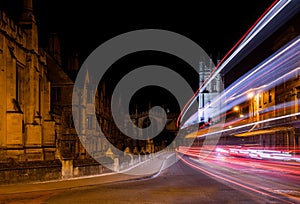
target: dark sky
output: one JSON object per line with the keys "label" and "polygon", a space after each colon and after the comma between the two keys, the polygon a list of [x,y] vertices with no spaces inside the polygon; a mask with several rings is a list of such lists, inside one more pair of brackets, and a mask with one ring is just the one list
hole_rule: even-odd
{"label": "dark sky", "polygon": [[[222,58],[256,20],[275,0],[227,1],[217,0],[197,1],[191,3],[187,1],[172,1],[168,3],[161,3],[164,1],[144,1],[129,3],[110,1],[99,1],[91,0],[79,1],[75,0],[71,1],[55,0],[33,0],[34,5],[34,10],[39,28],[41,45],[46,47],[49,33],[54,32],[58,33],[61,38],[62,42],[63,53],[67,55],[73,52],[78,52],[82,63],[92,51],[104,42],[118,35],[131,31],[139,29],[164,29],[178,33],[187,37],[199,44],[215,61],[218,54]],[[6,10],[13,18],[17,19],[21,11],[22,0],[0,0],[0,6]],[[167,57],[171,63],[181,64],[172,59],[166,56],[155,55],[145,53],[146,58],[145,63],[136,63],[135,66],[141,66],[156,60],[159,65]],[[192,87],[196,89],[198,85],[198,76],[194,75]],[[124,68],[124,64],[135,62],[135,58],[131,56],[128,60],[120,63]],[[140,60],[141,55],[137,55]],[[159,58],[152,59],[156,56]]]}
{"label": "dark sky", "polygon": [[68,3],[62,4],[60,0],[44,0],[40,1],[36,1],[37,13],[42,32],[57,31],[62,35],[63,40],[69,49],[78,48],[82,55],[87,55],[98,46],[105,41],[119,34],[137,29],[156,28],[170,30],[186,36],[198,43],[207,53],[215,55],[219,52],[224,55],[274,0],[253,0],[245,2],[230,1],[198,1],[198,3],[190,3],[182,1],[179,3],[172,2],[168,4],[162,4],[161,1],[141,1],[137,3],[126,4],[112,1],[112,3],[101,3],[104,1],[95,1],[91,0],[79,1],[63,1]]}
{"label": "dark sky", "polygon": [[[189,2],[185,1],[162,3],[164,1],[143,1],[131,3],[123,3],[112,1],[99,1],[89,0],[81,1],[75,0],[71,1],[53,0],[33,0],[34,6],[34,10],[41,35],[41,43],[46,45],[46,39],[49,32],[57,32],[61,35],[65,48],[65,52],[70,52],[77,48],[83,59],[98,46],[105,41],[119,34],[137,29],[156,28],[170,30],[186,36],[199,44],[206,52],[215,56],[219,52],[222,57],[246,31],[274,0],[228,1],[219,1],[213,0]],[[1,3],[15,19],[17,18],[21,7],[21,0],[0,0]]]}

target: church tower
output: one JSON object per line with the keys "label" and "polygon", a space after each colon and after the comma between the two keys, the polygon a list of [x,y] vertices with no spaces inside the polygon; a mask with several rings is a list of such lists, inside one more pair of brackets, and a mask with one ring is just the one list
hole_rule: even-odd
{"label": "church tower", "polygon": [[[207,108],[203,111],[205,106],[209,105],[214,98],[221,92],[222,88],[222,84],[221,79],[219,75],[216,76],[216,77],[211,80],[209,84],[206,84],[206,86],[205,90],[198,94],[199,107],[198,108],[198,122],[209,122],[210,120],[211,111],[213,110],[211,106],[208,110]],[[210,59],[205,61],[205,60],[200,61],[199,64],[199,87],[208,79],[214,70],[215,66],[212,60],[212,58],[210,55]],[[219,59],[217,59],[217,63],[219,63]]]}

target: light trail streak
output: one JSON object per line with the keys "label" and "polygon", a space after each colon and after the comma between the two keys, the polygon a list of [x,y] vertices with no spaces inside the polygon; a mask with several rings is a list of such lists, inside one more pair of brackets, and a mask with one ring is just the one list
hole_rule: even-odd
{"label": "light trail streak", "polygon": [[[195,160],[192,164],[195,167],[212,176],[221,179],[225,178],[226,182],[237,184],[236,183],[244,185],[242,187],[246,186],[264,192],[276,194],[283,196],[297,203],[300,201],[298,188],[299,190],[300,163],[275,160],[269,158],[266,160],[260,160],[249,158],[249,152],[253,150],[264,152],[270,155],[277,154],[281,151],[284,155],[284,150],[276,149],[278,150],[269,150],[257,149],[257,147],[250,148],[234,146],[227,147],[219,146],[209,153],[209,156],[203,154],[202,147],[187,147],[182,146],[176,149],[177,153],[191,157],[185,161],[191,163],[188,160]],[[235,155],[236,150],[241,153]],[[292,181],[290,184],[288,180]],[[263,179],[265,182],[261,182]]]}
{"label": "light trail streak", "polygon": [[[248,93],[254,92],[255,93],[262,92],[266,90],[270,89],[281,83],[280,81],[283,80],[288,80],[292,79],[295,75],[291,75],[293,74],[297,74],[298,71],[300,71],[300,67],[299,67],[285,74],[280,77],[276,78],[272,81],[271,82],[260,86],[255,88],[251,88],[248,90],[242,93],[236,93],[239,95],[233,96],[232,96],[224,102],[224,104],[227,103],[232,100],[235,100],[243,96],[246,97]],[[260,80],[255,80],[253,83],[257,81],[259,81]],[[296,53],[299,54],[300,52]],[[239,104],[240,102],[236,103]],[[273,76],[272,79],[274,78]]]}
{"label": "light trail streak", "polygon": [[[270,170],[283,171],[283,167],[288,167],[284,171],[294,175],[300,176],[300,157],[293,154],[298,154],[299,150],[296,149],[292,150],[282,149],[276,148],[278,149],[273,149],[273,147],[265,147],[261,148],[257,147],[226,146],[220,145],[216,147],[211,146],[201,147],[189,147],[181,146],[176,149],[176,151],[188,156],[193,157],[199,158],[207,160],[219,160],[219,155],[227,156],[231,156],[239,158],[248,159],[250,159],[246,161],[258,161],[272,161],[273,163],[276,161],[284,161],[283,165],[280,166],[280,168],[268,168],[264,166],[256,166],[258,167]],[[290,167],[296,167],[296,170],[290,169]],[[255,163],[252,167],[256,165]]]}
{"label": "light trail streak", "polygon": [[239,129],[242,128],[251,126],[264,123],[273,121],[282,119],[286,118],[300,115],[300,112],[296,113],[291,114],[278,117],[270,118],[268,119],[255,122],[246,124],[245,125],[241,125],[236,127],[232,127],[232,128],[219,131],[208,133],[204,135],[200,136],[200,137],[204,136],[208,136],[212,135],[226,132]]}
{"label": "light trail streak", "polygon": [[198,94],[205,89],[205,88],[221,71],[237,54],[239,52],[268,24],[271,20],[291,2],[291,0],[286,0],[281,1],[275,0],[266,10],[255,22],[238,41],[227,53],[220,61],[208,77],[201,85],[194,95],[192,97],[186,104],[180,114],[177,120],[177,127],[179,126],[179,122],[181,122],[183,117],[186,113],[186,112],[191,106],[195,101]]}
{"label": "light trail streak", "polygon": [[[191,162],[187,160],[182,157],[180,157],[181,161],[182,161],[189,166],[201,171],[202,172],[214,178],[216,178],[237,186],[262,195],[279,201],[283,203],[293,203],[295,202],[285,200],[280,198],[277,196],[271,195],[270,189],[266,188],[259,187],[259,189],[252,187],[253,184],[249,182],[243,181],[245,180],[240,180],[231,176],[216,172],[212,172],[200,167],[199,165],[194,164]],[[263,190],[258,190],[261,189]]]}
{"label": "light trail streak", "polygon": [[[296,62],[294,66],[299,65],[300,41],[300,36],[298,36],[295,41],[283,49],[276,53],[268,59],[261,63],[258,67],[251,70],[240,78],[233,84],[222,94],[212,102],[220,101],[226,98],[230,98],[226,100],[228,101],[234,95],[241,92],[245,94],[252,90],[258,89],[250,86],[250,85],[254,84],[257,86],[266,85],[262,82],[255,80],[263,76],[267,76],[265,79],[271,81],[270,84],[274,84],[274,80],[277,81],[278,77],[282,79],[282,74],[289,70],[293,68],[292,73],[295,68],[290,66],[286,67],[287,64],[291,63],[291,59]],[[232,105],[229,109],[233,107]]]}
{"label": "light trail streak", "polygon": [[[294,39],[294,40],[278,51],[256,67],[251,70],[244,75],[240,78],[234,83],[213,99],[209,106],[205,106],[201,111],[207,111],[210,106],[215,106],[222,102],[224,104],[219,113],[213,113],[212,118],[216,117],[216,114],[222,115],[233,107],[249,99],[247,98],[247,94],[251,92],[256,94],[276,86],[280,84],[280,81],[285,80],[289,80],[293,78],[293,74],[297,75],[297,73],[300,69],[299,65],[300,59],[300,35]],[[186,127],[197,121],[196,119],[197,115],[193,114],[183,125],[182,128]]]}

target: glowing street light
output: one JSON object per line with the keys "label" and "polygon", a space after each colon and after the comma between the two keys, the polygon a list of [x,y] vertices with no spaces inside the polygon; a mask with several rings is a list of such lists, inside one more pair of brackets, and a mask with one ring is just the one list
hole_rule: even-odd
{"label": "glowing street light", "polygon": [[251,92],[247,94],[247,97],[250,99],[254,97],[254,93],[252,92]]}
{"label": "glowing street light", "polygon": [[237,112],[238,110],[239,112],[239,107],[237,106],[236,106],[232,109]]}

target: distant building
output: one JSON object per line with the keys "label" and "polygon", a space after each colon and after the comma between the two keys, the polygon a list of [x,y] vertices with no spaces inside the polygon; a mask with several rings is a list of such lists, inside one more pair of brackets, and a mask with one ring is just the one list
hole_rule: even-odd
{"label": "distant building", "polygon": [[[199,93],[198,98],[199,96],[198,105],[199,103],[198,117],[198,121],[201,122],[209,122],[211,118],[210,119],[211,111],[213,110],[208,109],[205,111],[200,110],[202,109],[207,105],[222,91],[223,87],[221,78],[218,74],[208,85],[203,92]],[[214,63],[213,62],[210,58],[209,62],[201,61],[199,63],[199,88],[204,83],[207,78],[209,78],[215,67]],[[217,64],[219,61],[218,59]]]}

